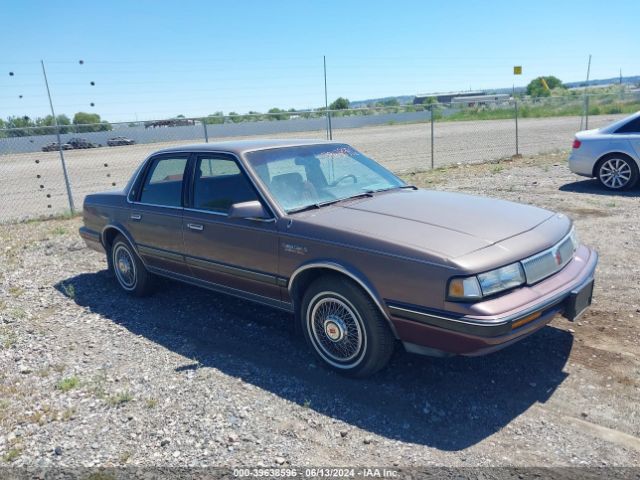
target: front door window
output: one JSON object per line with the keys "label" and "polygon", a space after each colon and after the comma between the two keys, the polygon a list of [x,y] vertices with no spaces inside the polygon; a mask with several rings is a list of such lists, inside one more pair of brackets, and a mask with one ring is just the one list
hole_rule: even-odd
{"label": "front door window", "polygon": [[235,161],[227,158],[209,158],[205,157],[199,159],[196,166],[194,186],[193,209],[205,210],[223,214],[227,214],[232,204],[259,199],[256,194],[249,180],[241,171]]}

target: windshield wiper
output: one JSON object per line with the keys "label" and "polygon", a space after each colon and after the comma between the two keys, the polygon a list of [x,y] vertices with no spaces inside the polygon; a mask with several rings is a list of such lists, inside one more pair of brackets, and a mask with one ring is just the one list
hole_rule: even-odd
{"label": "windshield wiper", "polygon": [[418,187],[417,187],[413,185],[404,185],[400,186],[385,188],[373,190],[368,190],[364,193],[368,193],[371,194],[380,192],[389,191],[400,189],[407,189],[418,190]]}
{"label": "windshield wiper", "polygon": [[308,205],[290,210],[287,211],[288,214],[301,212],[319,208],[344,201],[364,197],[373,197],[375,193],[394,190],[399,189],[409,189],[418,190],[418,187],[411,185],[404,185],[401,186],[386,188],[372,190],[368,190],[358,194],[348,197],[319,202]]}
{"label": "windshield wiper", "polygon": [[347,200],[363,197],[372,197],[375,191],[367,191],[365,192],[348,197],[319,202],[301,207],[287,211],[288,214],[296,213],[313,209],[318,209],[325,206],[341,202]]}

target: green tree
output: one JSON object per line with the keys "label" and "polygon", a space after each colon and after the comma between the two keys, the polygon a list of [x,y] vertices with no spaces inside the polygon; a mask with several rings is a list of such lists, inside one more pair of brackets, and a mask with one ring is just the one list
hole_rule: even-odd
{"label": "green tree", "polygon": [[73,118],[74,131],[79,133],[103,131],[107,131],[112,129],[111,125],[104,121],[102,121],[99,114],[82,112],[77,112]]}
{"label": "green tree", "polygon": [[289,119],[289,115],[285,110],[275,107],[268,110],[269,114],[267,118],[270,120],[285,120]]}
{"label": "green tree", "polygon": [[207,124],[223,124],[224,122],[224,115],[222,111],[218,111],[216,112],[208,115],[203,121]]}
{"label": "green tree", "polygon": [[[554,76],[542,76],[534,79],[527,85],[526,90],[527,95],[534,97],[549,96],[551,95],[551,90],[563,87],[561,80]],[[546,81],[546,87],[544,86]]]}
{"label": "green tree", "polygon": [[256,122],[254,121],[264,120],[264,117],[261,112],[253,111],[250,110],[247,115],[247,116],[244,117],[245,121],[249,121]]}
{"label": "green tree", "polygon": [[232,123],[239,123],[245,121],[246,119],[245,117],[241,115],[236,112],[233,111],[228,113],[228,116]]}
{"label": "green tree", "polygon": [[[67,126],[71,125],[71,121],[68,116],[64,114],[59,114],[61,115],[57,115],[57,122],[59,126]],[[61,133],[65,133],[67,132],[63,132]]]}
{"label": "green tree", "polygon": [[399,101],[395,98],[392,98],[384,100],[381,102],[383,106],[391,107],[394,106],[398,106],[400,105]]}
{"label": "green tree", "polygon": [[348,109],[350,105],[349,99],[341,97],[338,97],[335,101],[330,104],[329,107],[332,110],[341,110]]}
{"label": "green tree", "polygon": [[[45,128],[37,129],[36,133],[43,135],[56,133],[52,127],[56,124],[54,123],[52,115],[48,115],[42,118],[37,118],[35,121],[35,125],[39,127],[47,127]],[[66,115],[62,114],[56,116],[57,123],[60,128],[60,133],[64,134],[73,131],[73,129],[69,127],[71,125],[71,121]]]}
{"label": "green tree", "polygon": [[437,101],[436,97],[432,96],[428,97],[426,97],[422,98],[420,103],[423,105],[429,105],[437,103]]}
{"label": "green tree", "polygon": [[9,137],[19,137],[31,135],[34,133],[30,128],[35,126],[35,123],[27,116],[11,116],[7,117],[6,124],[6,128],[12,129],[7,133]]}

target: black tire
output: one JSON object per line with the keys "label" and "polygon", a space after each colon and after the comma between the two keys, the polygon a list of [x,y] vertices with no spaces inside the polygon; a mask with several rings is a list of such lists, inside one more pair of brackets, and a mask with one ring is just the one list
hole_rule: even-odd
{"label": "black tire", "polygon": [[384,367],[388,362],[394,350],[395,340],[386,320],[374,302],[358,285],[346,278],[338,275],[327,275],[319,278],[310,285],[304,294],[300,307],[300,318],[302,331],[315,356],[325,365],[331,369],[347,376],[360,378],[370,376]]}
{"label": "black tire", "polygon": [[154,291],[155,281],[153,274],[149,273],[135,251],[127,240],[123,235],[118,234],[114,239],[108,254],[109,255],[108,262],[109,267],[113,272],[117,283],[125,292],[133,296],[140,297],[146,296],[150,294]]}
{"label": "black tire", "polygon": [[635,161],[626,155],[614,153],[607,155],[600,160],[595,170],[595,175],[603,187],[609,190],[616,191],[621,191],[631,189],[637,184],[639,175],[638,171],[638,167]]}

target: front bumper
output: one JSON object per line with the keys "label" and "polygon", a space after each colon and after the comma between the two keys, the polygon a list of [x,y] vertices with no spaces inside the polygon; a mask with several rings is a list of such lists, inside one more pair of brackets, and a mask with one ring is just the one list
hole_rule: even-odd
{"label": "front bumper", "polygon": [[[505,347],[533,333],[548,324],[556,315],[561,314],[573,320],[590,304],[594,275],[598,257],[595,251],[582,246],[580,257],[573,260],[562,270],[538,284],[546,284],[547,289],[539,288],[544,293],[537,299],[498,315],[479,316],[475,315],[465,315],[431,310],[411,305],[387,302],[392,321],[399,337],[409,352],[443,356],[452,354],[473,356],[485,354]],[[500,300],[503,305],[508,304],[510,295],[515,299],[516,294],[506,294]]]}

